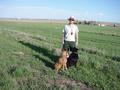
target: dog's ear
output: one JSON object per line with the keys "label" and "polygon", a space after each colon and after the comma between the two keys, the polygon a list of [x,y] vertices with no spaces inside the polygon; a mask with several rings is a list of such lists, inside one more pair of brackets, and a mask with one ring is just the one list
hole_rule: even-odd
{"label": "dog's ear", "polygon": [[75,47],[70,47],[70,51],[74,52],[75,51]]}
{"label": "dog's ear", "polygon": [[67,51],[67,49],[65,48],[63,48],[62,51]]}
{"label": "dog's ear", "polygon": [[64,51],[67,51],[67,49],[64,49]]}

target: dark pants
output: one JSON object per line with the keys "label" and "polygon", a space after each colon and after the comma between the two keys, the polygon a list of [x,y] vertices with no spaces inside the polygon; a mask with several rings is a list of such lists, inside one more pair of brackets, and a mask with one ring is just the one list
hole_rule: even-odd
{"label": "dark pants", "polygon": [[64,41],[63,48],[63,49],[67,49],[68,51],[72,49],[70,48],[72,48],[76,47],[75,42],[71,41]]}

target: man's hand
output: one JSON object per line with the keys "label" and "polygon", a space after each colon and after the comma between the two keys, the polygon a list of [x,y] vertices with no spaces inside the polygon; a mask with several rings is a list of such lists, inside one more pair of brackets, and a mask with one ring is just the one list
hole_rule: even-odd
{"label": "man's hand", "polygon": [[77,34],[75,36],[76,42],[75,43],[77,48],[78,44],[78,32],[74,33]]}
{"label": "man's hand", "polygon": [[62,35],[62,40],[61,41],[63,45],[64,43],[64,32]]}
{"label": "man's hand", "polygon": [[63,39],[62,44],[64,44],[64,40]]}
{"label": "man's hand", "polygon": [[78,45],[78,40],[76,43],[76,48]]}

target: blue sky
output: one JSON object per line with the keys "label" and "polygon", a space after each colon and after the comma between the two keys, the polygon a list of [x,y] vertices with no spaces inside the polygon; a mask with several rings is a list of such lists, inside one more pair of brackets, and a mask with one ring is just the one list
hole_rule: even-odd
{"label": "blue sky", "polygon": [[83,20],[94,20],[101,21],[116,22],[120,22],[120,0],[0,0],[0,18],[32,18],[49,19],[66,19],[70,16],[75,16],[76,19]]}

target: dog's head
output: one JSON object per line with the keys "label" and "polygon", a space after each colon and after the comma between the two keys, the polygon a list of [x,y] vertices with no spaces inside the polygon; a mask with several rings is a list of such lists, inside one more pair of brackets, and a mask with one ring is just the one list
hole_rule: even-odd
{"label": "dog's head", "polygon": [[70,51],[74,53],[77,53],[79,49],[75,47],[71,48],[70,47]]}
{"label": "dog's head", "polygon": [[61,56],[64,57],[68,57],[68,53],[67,49],[62,49],[62,51]]}

